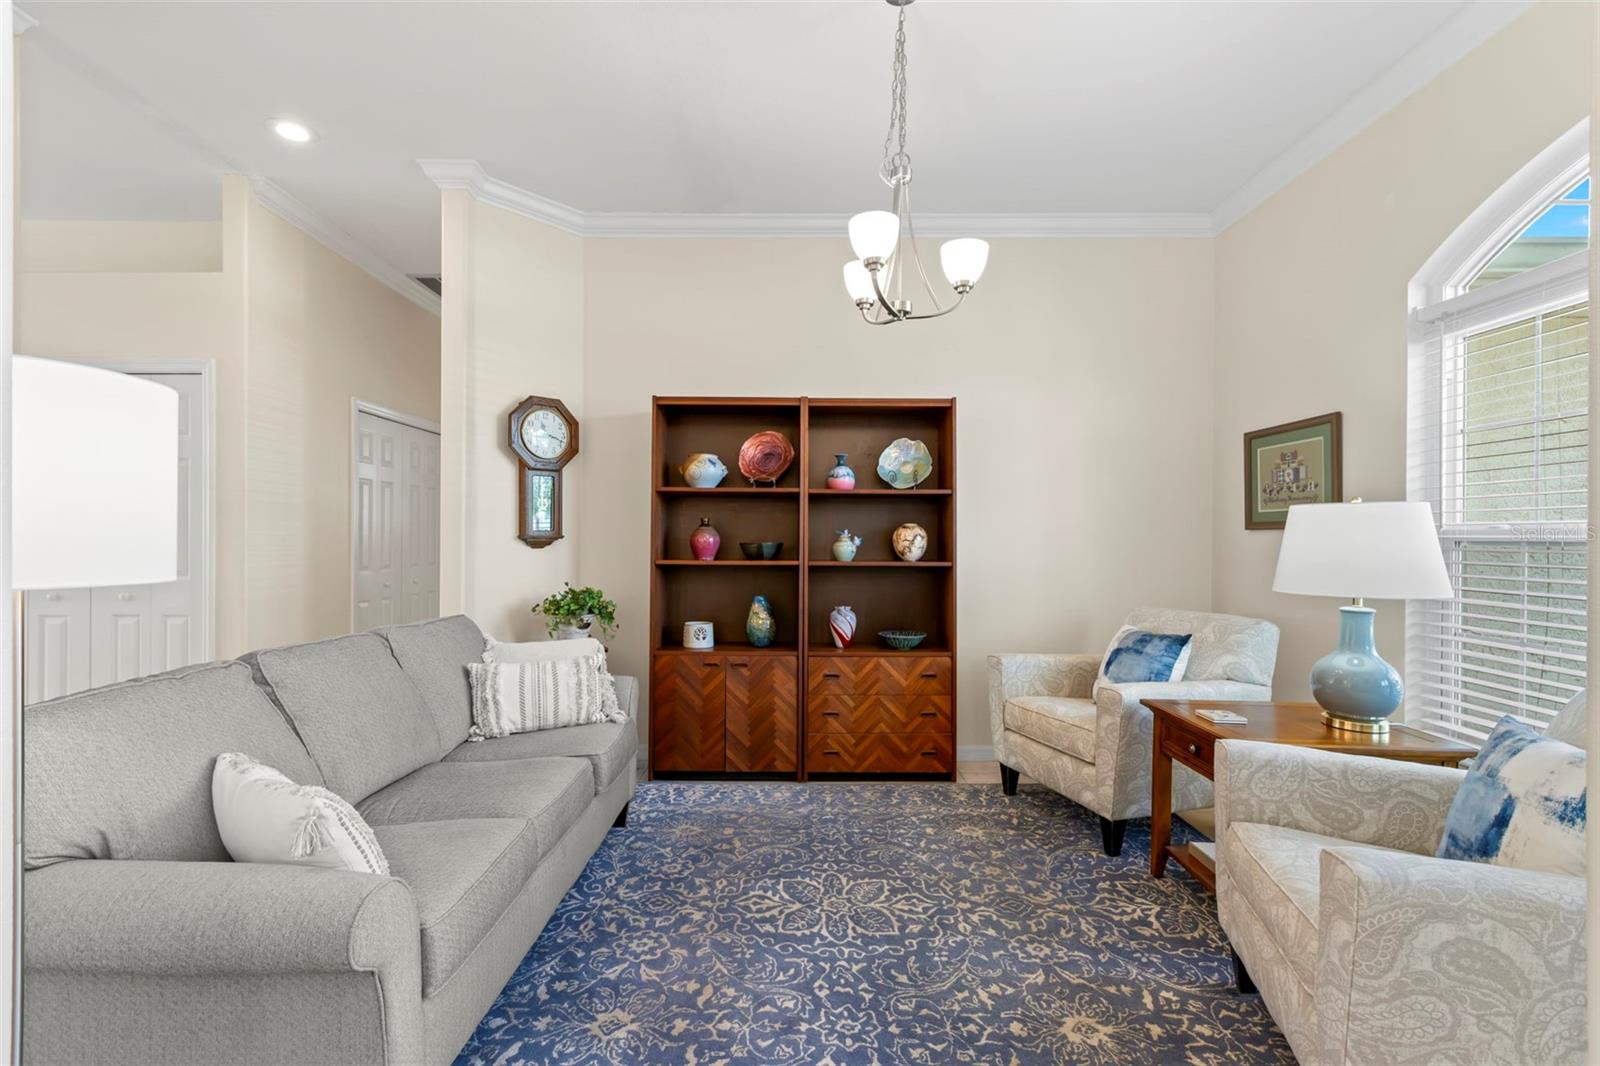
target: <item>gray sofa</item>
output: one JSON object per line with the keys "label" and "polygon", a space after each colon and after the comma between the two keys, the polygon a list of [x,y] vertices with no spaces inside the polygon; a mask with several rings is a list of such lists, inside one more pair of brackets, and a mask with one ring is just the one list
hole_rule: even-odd
{"label": "gray sofa", "polygon": [[[25,772],[23,1050],[28,1063],[445,1063],[453,1060],[610,828],[623,824],[634,788],[636,681],[617,677],[618,697],[631,720],[465,743],[471,719],[465,664],[480,659],[485,638],[472,620],[456,617],[279,649],[123,683],[27,708]],[[234,864],[222,844],[212,813],[210,783],[214,758],[227,751],[241,751],[303,783],[323,785],[350,801],[372,825],[392,869],[389,877],[284,865]]]}

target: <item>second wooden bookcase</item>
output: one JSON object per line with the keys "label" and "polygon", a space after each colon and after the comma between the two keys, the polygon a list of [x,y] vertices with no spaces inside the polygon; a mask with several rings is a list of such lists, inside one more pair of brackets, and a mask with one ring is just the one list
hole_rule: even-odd
{"label": "second wooden bookcase", "polygon": [[[654,776],[756,774],[806,778],[822,775],[955,775],[956,517],[955,399],[656,397],[653,404],[651,563],[650,771]],[[774,486],[752,486],[737,472],[738,447],[749,435],[764,429],[780,430],[796,447],[796,460]],[[933,474],[916,489],[892,490],[876,475],[877,456],[899,436],[924,441],[933,457]],[[715,452],[730,469],[716,488],[689,488],[677,469],[690,453]],[[777,640],[766,648],[751,648],[745,637],[745,617],[756,594],[767,597],[777,624]],[[929,549],[918,563],[901,562],[890,547],[894,528],[913,521],[928,531]],[[859,628],[851,647],[836,649],[829,635],[828,612],[843,603],[855,609]],[[688,538],[702,518],[709,518],[723,540],[715,560],[694,560]],[[704,651],[683,648],[682,628],[685,621],[711,621],[717,646]],[[885,629],[915,629],[929,634],[917,649],[897,652],[876,636]],[[858,475],[854,490],[828,490],[825,475],[841,452]],[[841,528],[863,537],[854,561],[835,562],[830,547]],[[783,541],[772,560],[748,560],[741,554],[739,541]]]}

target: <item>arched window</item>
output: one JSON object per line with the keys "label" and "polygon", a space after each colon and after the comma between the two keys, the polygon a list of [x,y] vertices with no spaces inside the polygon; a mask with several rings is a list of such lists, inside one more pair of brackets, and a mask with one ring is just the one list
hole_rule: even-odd
{"label": "arched window", "polygon": [[1455,736],[1480,739],[1506,714],[1540,727],[1585,683],[1587,632],[1587,521],[1589,333],[1588,278],[1589,183],[1586,121],[1529,164],[1463,225],[1430,260],[1411,287],[1408,390],[1408,498],[1432,504],[1457,597],[1448,601],[1410,601],[1407,606],[1406,671],[1410,722]]}

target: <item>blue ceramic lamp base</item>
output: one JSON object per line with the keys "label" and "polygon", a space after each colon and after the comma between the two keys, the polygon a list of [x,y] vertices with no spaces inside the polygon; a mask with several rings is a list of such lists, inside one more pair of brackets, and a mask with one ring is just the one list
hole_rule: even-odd
{"label": "blue ceramic lamp base", "polygon": [[1389,718],[1400,705],[1403,697],[1403,684],[1398,672],[1377,654],[1374,639],[1375,610],[1362,606],[1340,607],[1340,647],[1314,664],[1310,677],[1313,697],[1323,709],[1322,721],[1335,728],[1370,734],[1386,734],[1389,730]]}

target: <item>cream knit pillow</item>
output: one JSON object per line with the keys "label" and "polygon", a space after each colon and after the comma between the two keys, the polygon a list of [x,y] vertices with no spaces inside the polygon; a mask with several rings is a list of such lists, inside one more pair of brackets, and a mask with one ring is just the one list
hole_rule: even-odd
{"label": "cream knit pillow", "polygon": [[238,752],[219,755],[214,766],[212,786],[214,812],[221,838],[234,861],[305,865],[388,876],[390,867],[370,827],[345,800],[323,787],[298,785],[277,770]]}
{"label": "cream knit pillow", "polygon": [[469,742],[515,734],[601,722],[625,722],[627,716],[621,711],[603,652],[580,657],[538,661],[469,663],[467,667],[471,684],[474,723],[469,732]]}

